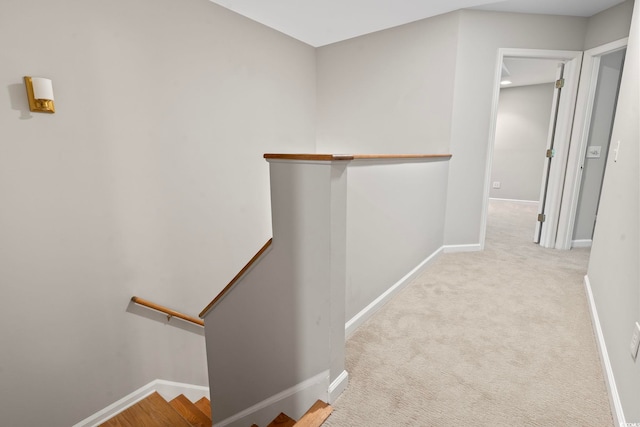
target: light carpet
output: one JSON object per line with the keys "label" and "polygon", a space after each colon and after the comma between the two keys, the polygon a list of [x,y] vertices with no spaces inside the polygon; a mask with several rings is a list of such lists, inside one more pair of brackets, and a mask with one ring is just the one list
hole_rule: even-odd
{"label": "light carpet", "polygon": [[583,284],[589,253],[588,249],[561,251],[541,248],[532,242],[536,213],[534,205],[491,200],[485,251],[479,252],[441,255],[428,269],[359,329],[347,342],[347,370],[350,375],[350,385],[334,405],[335,410],[325,425],[329,427],[367,426],[612,426],[613,422]]}

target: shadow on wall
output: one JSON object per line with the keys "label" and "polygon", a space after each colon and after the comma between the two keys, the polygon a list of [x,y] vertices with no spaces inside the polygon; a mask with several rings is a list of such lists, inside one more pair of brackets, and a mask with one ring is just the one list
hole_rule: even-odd
{"label": "shadow on wall", "polygon": [[24,84],[20,83],[21,84],[13,84],[7,86],[11,107],[14,110],[20,111],[21,114],[19,118],[21,120],[25,120],[33,118],[33,117],[30,111],[26,94],[26,90]]}
{"label": "shadow on wall", "polygon": [[139,305],[130,300],[125,311],[129,313],[144,317],[150,320],[158,322],[184,330],[204,337],[204,328],[186,321],[176,318],[170,318],[165,314]]}

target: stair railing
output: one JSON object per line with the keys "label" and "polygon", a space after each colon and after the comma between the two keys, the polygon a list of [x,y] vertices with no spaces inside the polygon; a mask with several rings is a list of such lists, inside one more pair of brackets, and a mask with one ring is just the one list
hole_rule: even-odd
{"label": "stair railing", "polygon": [[204,327],[204,321],[200,319],[187,315],[152,302],[136,296],[131,297],[132,302],[166,314],[169,321],[173,317],[175,317],[194,324]]}
{"label": "stair railing", "polygon": [[253,265],[267,250],[271,246],[273,238],[270,238],[262,247],[251,259],[240,271],[222,290],[202,311],[199,315],[200,318],[204,318],[208,311],[212,309],[231,289]]}

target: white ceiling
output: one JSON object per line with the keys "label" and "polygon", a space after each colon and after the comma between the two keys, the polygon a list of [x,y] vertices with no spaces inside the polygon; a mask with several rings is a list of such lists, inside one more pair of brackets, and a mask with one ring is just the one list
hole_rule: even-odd
{"label": "white ceiling", "polygon": [[623,2],[624,0],[619,1],[613,0],[508,0],[506,1],[487,1],[485,5],[477,7],[477,9],[508,12],[545,14],[590,17],[604,10]]}
{"label": "white ceiling", "polygon": [[580,16],[591,16],[603,10],[623,2],[625,0],[509,0],[505,1],[485,0],[211,0],[213,2],[313,46],[318,47],[366,34],[460,9],[472,7],[487,10]]}
{"label": "white ceiling", "polygon": [[503,80],[506,79],[513,83],[502,88],[506,88],[527,85],[539,84],[552,82],[556,80],[556,74],[561,61],[557,60],[517,58],[504,58],[503,63],[504,65],[502,73]]}

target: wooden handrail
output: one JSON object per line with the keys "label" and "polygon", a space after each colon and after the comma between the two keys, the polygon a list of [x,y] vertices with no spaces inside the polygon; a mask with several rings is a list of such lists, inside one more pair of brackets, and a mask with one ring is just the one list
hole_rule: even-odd
{"label": "wooden handrail", "polygon": [[210,309],[221,299],[250,268],[262,255],[272,244],[272,237],[263,246],[239,272],[225,287],[202,311],[199,315],[200,318],[203,318]]}
{"label": "wooden handrail", "polygon": [[336,161],[353,160],[353,155],[327,154],[286,154],[268,153],[263,156],[266,159],[296,160],[319,161]]}
{"label": "wooden handrail", "polygon": [[267,160],[271,159],[288,160],[321,161],[340,161],[363,160],[399,160],[448,158],[452,158],[452,154],[360,154],[356,155],[352,154],[286,154],[268,153],[263,156]]}
{"label": "wooden handrail", "polygon": [[406,160],[415,159],[428,159],[447,158],[451,158],[453,154],[360,154],[358,155],[353,155],[353,160],[392,160],[399,159],[397,160],[408,159]]}
{"label": "wooden handrail", "polygon": [[135,303],[141,305],[166,314],[169,318],[176,317],[181,319],[195,324],[200,326],[204,326],[204,321],[194,317],[190,316],[184,314],[160,305],[154,303],[139,297],[134,296],[130,299]]}

